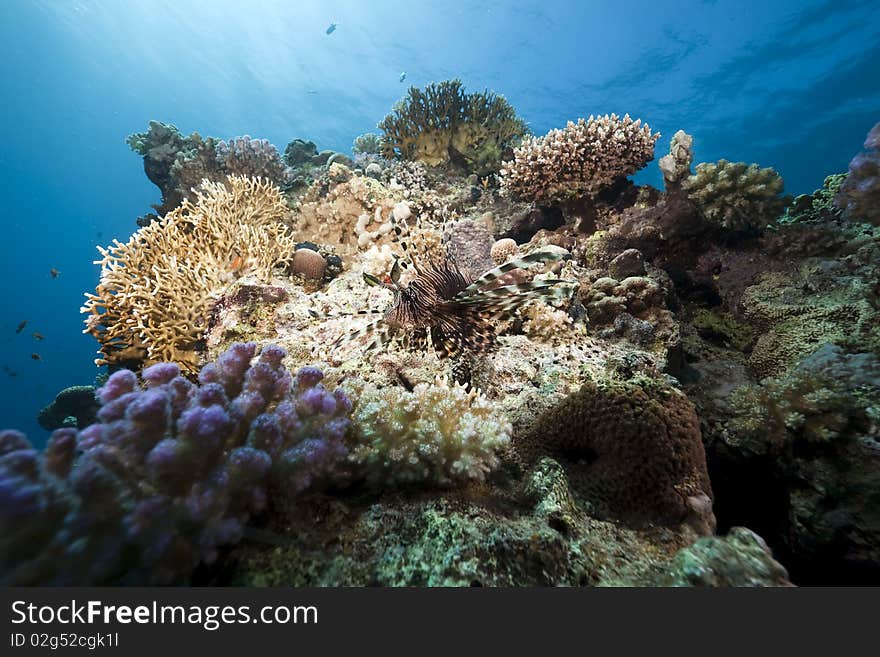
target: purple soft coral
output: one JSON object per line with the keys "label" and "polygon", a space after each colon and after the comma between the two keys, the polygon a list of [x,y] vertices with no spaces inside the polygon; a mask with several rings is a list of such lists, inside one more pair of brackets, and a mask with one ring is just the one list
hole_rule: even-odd
{"label": "purple soft coral", "polygon": [[185,581],[198,563],[211,563],[220,547],[238,541],[249,518],[265,510],[272,496],[282,497],[345,481],[347,452],[343,439],[348,428],[351,403],[340,389],[330,393],[320,384],[323,374],[315,368],[303,368],[294,379],[282,364],[287,352],[276,346],[266,346],[255,363],[256,344],[236,343],[200,373],[198,386],[184,379],[176,365],[164,363],[145,368],[140,378],[128,371],[115,372],[98,392],[102,405],[98,423],[78,432],[68,428],[55,431],[43,455],[36,451],[22,434],[10,430],[0,434],[0,584],[165,584]]}

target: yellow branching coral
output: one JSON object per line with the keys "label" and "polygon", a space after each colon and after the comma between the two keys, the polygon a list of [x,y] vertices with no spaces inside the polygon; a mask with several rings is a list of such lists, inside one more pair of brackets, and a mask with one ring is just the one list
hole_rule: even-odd
{"label": "yellow branching coral", "polygon": [[176,209],[139,230],[125,244],[116,240],[107,248],[98,247],[102,257],[94,263],[101,265],[100,281],[94,294],[86,293],[87,300],[80,312],[88,313],[85,332],[90,333],[101,343],[99,364],[137,360],[146,364],[162,361],[176,362],[189,372],[197,370],[198,360],[194,347],[202,339],[215,299],[234,278],[248,274],[268,282],[275,267],[288,261],[294,251],[295,241],[281,222],[288,210],[279,189],[267,181],[256,178],[230,176],[225,183],[205,181],[195,192],[195,201],[186,200]]}
{"label": "yellow branching coral", "polygon": [[444,164],[454,157],[465,162],[470,172],[485,175],[498,170],[504,150],[514,146],[527,132],[526,124],[517,116],[512,106],[502,97],[487,91],[482,93],[464,93],[461,80],[448,80],[438,83],[433,83],[422,89],[411,87],[406,98],[395,105],[392,112],[378,126],[383,132],[381,146],[384,157],[419,161],[431,166]]}
{"label": "yellow branching coral", "polygon": [[565,128],[552,130],[544,137],[527,137],[519,147],[514,150],[514,159],[504,163],[501,172],[501,186],[503,191],[527,200],[538,201],[564,198],[581,195],[594,195],[620,178],[631,174],[642,168],[653,158],[655,142],[661,135],[652,132],[649,126],[626,115],[622,118],[612,114],[568,123]]}
{"label": "yellow branching coral", "polygon": [[362,389],[353,391],[356,401],[352,417],[354,440],[350,458],[368,482],[376,487],[415,484],[447,485],[473,480],[481,480],[499,464],[498,452],[509,444],[512,427],[509,421],[480,393],[440,379],[436,384],[418,384],[412,392],[396,387],[381,389],[349,383]]}

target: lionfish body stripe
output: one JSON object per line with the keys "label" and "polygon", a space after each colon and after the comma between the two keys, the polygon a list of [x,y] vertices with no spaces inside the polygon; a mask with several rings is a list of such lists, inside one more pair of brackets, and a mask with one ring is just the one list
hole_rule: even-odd
{"label": "lionfish body stripe", "polygon": [[[510,317],[527,302],[535,299],[562,300],[572,289],[573,283],[565,281],[542,281],[498,286],[497,281],[506,273],[538,263],[546,263],[561,259],[565,254],[555,251],[537,251],[505,263],[472,280],[460,270],[448,252],[441,254],[421,252],[416,259],[411,251],[412,240],[406,239],[408,228],[405,222],[396,222],[392,215],[393,239],[410,259],[411,268],[404,259],[396,262],[391,274],[382,281],[374,276],[365,274],[364,279],[370,285],[380,285],[393,292],[395,298],[380,318],[338,339],[333,348],[369,335],[373,339],[366,345],[365,350],[380,348],[400,334],[409,345],[430,343],[440,358],[490,351],[495,347],[500,320]],[[413,279],[403,285],[399,284],[399,267],[414,272]],[[378,314],[372,309],[349,314]]]}

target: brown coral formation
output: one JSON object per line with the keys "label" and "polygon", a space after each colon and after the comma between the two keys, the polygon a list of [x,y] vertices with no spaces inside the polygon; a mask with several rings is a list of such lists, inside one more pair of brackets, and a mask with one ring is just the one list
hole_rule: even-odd
{"label": "brown coral formation", "polygon": [[693,406],[684,394],[666,385],[642,377],[626,381],[601,380],[585,382],[579,390],[539,417],[531,431],[515,441],[516,451],[529,463],[542,456],[559,458],[583,468],[582,476],[578,478],[598,512],[636,520],[658,520],[677,524],[691,517],[701,517],[703,523],[709,523],[712,492],[708,477],[698,418]]}
{"label": "brown coral formation", "polygon": [[271,280],[275,267],[285,263],[293,253],[295,241],[281,222],[288,210],[278,188],[261,179],[230,176],[225,183],[205,181],[195,193],[195,201],[184,200],[180,207],[137,231],[126,243],[116,242],[106,249],[100,247],[101,279],[94,294],[89,294],[81,312],[88,314],[85,332],[91,333],[102,344],[97,364],[133,362],[145,364],[164,361],[176,362],[189,372],[196,371],[198,364],[197,346],[205,332],[212,307],[222,289],[240,275],[249,274],[264,282]]}
{"label": "brown coral formation", "polygon": [[502,97],[487,91],[482,93],[465,93],[460,80],[448,80],[438,83],[433,83],[422,89],[411,87],[406,98],[399,102],[378,126],[383,132],[381,148],[384,157],[418,161],[431,166],[445,165],[451,161],[464,164],[467,171],[483,175],[496,171],[506,150],[513,146],[528,130],[509,103]]}
{"label": "brown coral formation", "polygon": [[616,181],[641,169],[653,158],[654,145],[660,133],[652,133],[649,126],[626,115],[622,118],[612,114],[568,123],[565,128],[552,130],[544,137],[527,137],[515,151],[513,160],[505,162],[501,172],[501,188],[508,193],[527,200],[538,201],[558,200],[581,195],[593,196]]}

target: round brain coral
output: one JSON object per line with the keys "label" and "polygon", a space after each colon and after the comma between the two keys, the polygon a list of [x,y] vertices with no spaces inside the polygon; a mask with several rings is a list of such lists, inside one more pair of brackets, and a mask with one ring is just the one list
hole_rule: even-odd
{"label": "round brain coral", "polygon": [[432,484],[447,485],[473,480],[481,480],[499,464],[498,452],[509,444],[512,425],[481,393],[467,390],[462,386],[441,380],[434,384],[418,384],[411,393],[398,387],[381,389],[366,386],[354,394],[357,398],[352,416],[354,443],[350,450],[350,459],[367,483],[377,488],[410,484]]}
{"label": "round brain coral", "polygon": [[709,507],[712,498],[698,418],[693,406],[684,394],[662,383],[644,378],[630,380],[587,382],[577,391],[538,418],[530,432],[515,442],[516,451],[527,462],[532,463],[542,456],[549,456],[569,463],[582,465],[586,469],[575,468],[573,483],[583,491],[596,512],[638,522],[644,521],[677,523],[697,517],[703,526],[711,527],[715,523]]}

